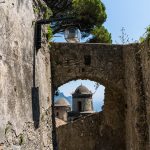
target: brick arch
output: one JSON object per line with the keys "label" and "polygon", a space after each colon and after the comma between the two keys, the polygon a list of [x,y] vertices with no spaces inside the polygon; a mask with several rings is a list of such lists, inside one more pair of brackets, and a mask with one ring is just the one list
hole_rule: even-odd
{"label": "brick arch", "polygon": [[70,81],[80,79],[87,79],[98,82],[106,87],[109,87],[113,89],[123,90],[124,82],[124,72],[123,53],[123,49],[121,45],[96,44],[78,44],[58,43],[55,43],[51,44],[51,58],[52,76],[53,84],[56,88]]}

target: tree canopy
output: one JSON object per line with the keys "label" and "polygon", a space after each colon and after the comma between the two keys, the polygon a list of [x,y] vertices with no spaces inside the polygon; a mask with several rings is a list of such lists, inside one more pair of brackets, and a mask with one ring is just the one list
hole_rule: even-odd
{"label": "tree canopy", "polygon": [[150,24],[146,29],[146,31],[142,37],[141,36],[139,40],[141,41],[139,42],[145,42],[143,41],[148,40],[149,42],[150,38]]}
{"label": "tree canopy", "polygon": [[92,38],[88,40],[88,42],[93,43],[99,43],[97,42],[102,41],[104,43],[112,43],[111,36],[111,35],[108,31],[104,26],[96,26],[96,27],[92,29],[91,34],[94,36]]}
{"label": "tree canopy", "polygon": [[[93,42],[111,42],[111,34],[102,26],[105,21],[106,21],[107,15],[106,13],[104,4],[100,1],[102,0],[45,0],[45,1],[49,7],[50,7],[53,13],[53,15],[52,17],[56,18],[65,17],[63,18],[70,17],[74,18],[71,22],[65,21],[52,22],[52,27],[51,25],[54,34],[57,33],[63,32],[63,31],[68,24],[75,25],[79,27],[83,38],[88,36],[91,34],[92,34],[94,39]],[[91,41],[92,43],[92,38]]]}

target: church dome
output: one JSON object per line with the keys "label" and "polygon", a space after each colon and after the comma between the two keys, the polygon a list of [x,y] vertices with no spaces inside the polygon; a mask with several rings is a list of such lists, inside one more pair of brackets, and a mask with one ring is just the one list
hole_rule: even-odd
{"label": "church dome", "polygon": [[65,98],[61,98],[57,100],[54,105],[57,106],[66,106],[66,107],[71,105],[69,103]]}
{"label": "church dome", "polygon": [[92,93],[91,90],[90,92],[88,88],[82,85],[81,85],[75,90],[74,94],[92,94]]}

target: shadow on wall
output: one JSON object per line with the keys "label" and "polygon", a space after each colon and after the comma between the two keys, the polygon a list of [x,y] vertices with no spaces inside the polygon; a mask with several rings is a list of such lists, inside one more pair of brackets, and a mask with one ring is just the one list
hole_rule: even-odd
{"label": "shadow on wall", "polygon": [[32,87],[32,112],[34,124],[35,129],[37,129],[39,127],[40,113],[39,98],[39,88],[37,87]]}
{"label": "shadow on wall", "polygon": [[[41,46],[41,41],[37,42],[37,37],[41,37],[41,25],[37,25],[37,23],[35,26],[34,39],[33,57],[33,80],[32,95],[32,113],[34,124],[35,129],[37,129],[39,127],[40,113],[39,97],[39,89],[40,88],[36,87],[35,77],[36,77],[35,69],[36,71],[36,55],[38,51]],[[38,31],[40,32],[37,32]]]}

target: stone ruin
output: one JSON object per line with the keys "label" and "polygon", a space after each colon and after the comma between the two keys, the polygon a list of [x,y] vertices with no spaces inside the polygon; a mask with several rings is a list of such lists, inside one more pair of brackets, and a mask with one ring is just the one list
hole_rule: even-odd
{"label": "stone ruin", "polygon": [[[34,35],[34,27],[35,15],[33,9],[32,0],[11,0],[13,1],[0,0],[0,103],[0,148],[6,150],[18,149],[27,150],[56,150],[59,146],[59,149],[73,150],[76,149],[97,150],[101,149],[110,150],[150,150],[150,71],[150,47],[148,42],[141,44],[118,45],[98,44],[79,44],[57,43],[50,43],[50,49],[43,35],[42,48],[36,54],[35,64],[33,63]],[[53,107],[54,103],[53,99],[54,91],[61,85],[69,81],[77,79],[89,79],[98,82],[106,87],[105,93],[104,108],[102,112],[95,115],[93,114],[71,124],[67,124],[56,130],[55,125],[55,119]],[[35,86],[32,85],[35,78]]]}
{"label": "stone ruin", "polygon": [[148,89],[149,83],[148,77],[149,71],[149,48],[148,44],[113,45],[101,44],[82,44],[54,43],[51,46],[50,54],[51,58],[51,65],[53,89],[57,89],[61,85],[69,81],[79,79],[89,79],[97,82],[105,86],[105,95],[103,111],[97,114],[82,118],[74,122],[58,128],[57,131],[57,137],[59,148],[62,149],[73,150],[78,149],[97,150],[101,149],[112,150],[122,150],[135,149],[144,150],[149,149],[149,123],[148,119],[149,109],[148,99],[149,87]]}

